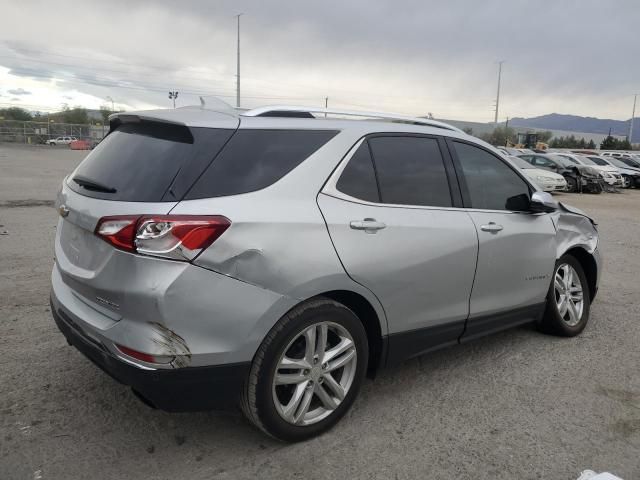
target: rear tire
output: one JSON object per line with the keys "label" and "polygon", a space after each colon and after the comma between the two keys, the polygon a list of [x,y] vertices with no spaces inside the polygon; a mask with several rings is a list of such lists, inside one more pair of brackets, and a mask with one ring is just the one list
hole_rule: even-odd
{"label": "rear tire", "polygon": [[566,177],[567,185],[567,192],[572,193],[576,193],[578,190],[577,184],[577,180],[576,179],[572,177],[568,177],[567,179]]}
{"label": "rear tire", "polygon": [[251,369],[243,394],[241,406],[246,416],[255,426],[279,440],[290,442],[300,441],[319,435],[335,425],[351,406],[357,395],[366,373],[368,357],[367,335],[362,323],[354,313],[344,305],[328,299],[318,298],[297,306],[278,321],[263,341],[254,358]]}
{"label": "rear tire", "polygon": [[543,318],[539,325],[540,330],[553,335],[571,337],[579,334],[585,328],[589,318],[590,310],[590,295],[587,280],[581,265],[572,255],[565,254],[557,261],[549,290],[547,296],[546,306]]}

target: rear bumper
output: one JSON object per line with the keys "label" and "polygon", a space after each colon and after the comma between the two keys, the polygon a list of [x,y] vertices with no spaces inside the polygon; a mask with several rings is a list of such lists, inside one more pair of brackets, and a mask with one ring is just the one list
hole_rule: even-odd
{"label": "rear bumper", "polygon": [[137,367],[118,358],[98,341],[84,333],[78,325],[61,309],[55,309],[55,302],[51,302],[51,311],[57,326],[66,338],[68,343],[76,348],[89,359],[118,382],[130,386],[141,399],[153,407],[168,411],[193,411],[233,407],[237,404],[250,368],[250,362],[209,366],[155,370]]}

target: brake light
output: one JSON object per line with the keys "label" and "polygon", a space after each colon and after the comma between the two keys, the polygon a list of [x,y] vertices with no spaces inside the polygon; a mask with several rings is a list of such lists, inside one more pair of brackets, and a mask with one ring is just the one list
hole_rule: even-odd
{"label": "brake light", "polygon": [[103,239],[117,248],[132,252],[136,251],[132,240],[135,234],[136,221],[141,217],[137,216],[121,216],[117,217],[103,217],[98,223],[95,233]]}
{"label": "brake light", "polygon": [[162,215],[156,216],[127,216],[103,217],[98,223],[95,234],[115,247],[129,252],[166,258],[190,261],[194,259],[224,233],[231,223],[225,216]]}

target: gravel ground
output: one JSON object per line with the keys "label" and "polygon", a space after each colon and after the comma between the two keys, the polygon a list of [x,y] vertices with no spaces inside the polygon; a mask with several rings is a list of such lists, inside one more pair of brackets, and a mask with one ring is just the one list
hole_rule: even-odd
{"label": "gravel ground", "polygon": [[148,408],[66,343],[50,317],[48,298],[53,241],[57,216],[51,205],[60,181],[85,155],[63,148],[0,146],[0,431],[0,479],[108,479],[379,478],[490,479],[575,479],[583,469],[607,470],[627,480],[640,478],[640,298],[638,254],[640,191],[597,195],[559,195],[564,200],[588,212],[599,222],[605,265],[599,296],[592,308],[590,324],[581,336],[571,339],[554,338],[523,327],[432,354],[382,372],[375,381],[368,381],[352,410],[329,434],[295,446],[277,443],[254,429],[237,413],[170,414]]}

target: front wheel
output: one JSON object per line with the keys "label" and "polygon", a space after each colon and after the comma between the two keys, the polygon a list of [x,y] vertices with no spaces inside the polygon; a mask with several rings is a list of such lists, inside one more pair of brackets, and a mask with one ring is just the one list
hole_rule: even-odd
{"label": "front wheel", "polygon": [[567,192],[572,193],[576,193],[578,190],[578,184],[576,179],[572,177],[568,177],[567,179],[566,177],[567,185]]}
{"label": "front wheel", "polygon": [[623,188],[630,188],[633,186],[634,182],[632,178],[626,175],[623,175],[622,180],[623,178]]}
{"label": "front wheel", "polygon": [[245,414],[250,421],[269,435],[284,441],[301,441],[320,434],[334,426],[350,407],[357,395],[366,373],[368,357],[367,335],[361,322],[353,312],[343,305],[328,299],[319,298],[300,305],[285,315],[272,329],[262,343],[255,355],[247,384],[243,393],[242,406]]}
{"label": "front wheel", "polygon": [[583,331],[588,321],[590,310],[590,297],[587,280],[581,265],[573,256],[566,254],[557,261],[552,281],[547,296],[546,307],[540,327],[544,332],[560,336],[575,336]]}

